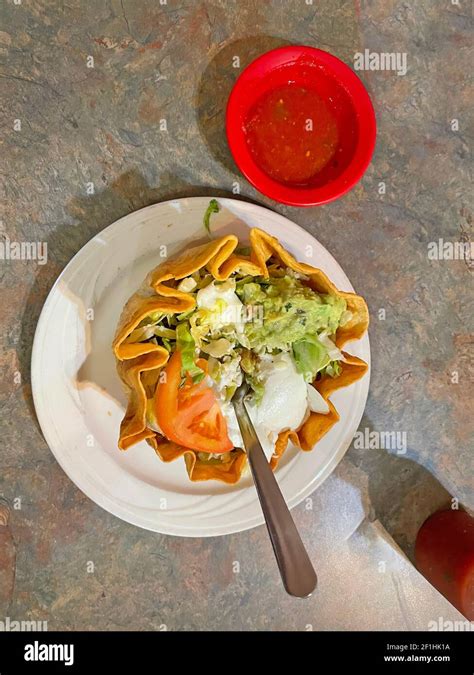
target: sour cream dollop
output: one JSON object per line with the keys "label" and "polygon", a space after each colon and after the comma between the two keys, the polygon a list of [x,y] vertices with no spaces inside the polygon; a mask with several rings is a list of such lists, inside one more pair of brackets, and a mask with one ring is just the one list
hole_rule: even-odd
{"label": "sour cream dollop", "polygon": [[199,290],[196,296],[196,301],[198,309],[206,309],[216,313],[215,317],[213,317],[212,325],[213,331],[224,326],[234,326],[237,332],[243,331],[243,304],[235,292],[236,284],[234,279],[230,279],[222,283],[216,284],[214,280],[207,286]]}
{"label": "sour cream dollop", "polygon": [[[279,432],[285,429],[296,429],[303,423],[308,411],[308,394],[307,385],[303,376],[297,372],[294,362],[290,354],[282,353],[275,356],[269,355],[262,356],[262,365],[260,371],[264,387],[264,393],[259,405],[247,402],[247,408],[268,462],[274,453],[275,445]],[[244,447],[238,423],[233,406],[231,402],[226,403],[221,399],[221,410],[227,422],[228,435],[235,447]],[[220,398],[222,389],[222,381],[227,382],[224,372],[220,384],[213,387]],[[233,372],[228,383],[234,382],[240,385],[241,379],[236,381]],[[232,362],[223,371],[231,371]]]}
{"label": "sour cream dollop", "polygon": [[297,429],[303,422],[308,409],[307,387],[303,375],[297,372],[294,361],[289,353],[281,353],[277,355],[266,357],[263,362],[261,371],[264,385],[264,394],[259,404],[247,403],[248,411],[268,460],[270,460],[274,452],[274,445],[280,431],[287,429]]}

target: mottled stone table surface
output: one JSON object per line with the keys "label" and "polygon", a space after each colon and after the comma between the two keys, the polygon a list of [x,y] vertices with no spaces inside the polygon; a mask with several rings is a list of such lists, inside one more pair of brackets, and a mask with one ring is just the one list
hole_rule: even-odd
{"label": "mottled stone table surface", "polygon": [[[48,242],[48,262],[1,260],[1,310],[0,591],[0,617],[47,620],[50,629],[158,629],[163,623],[177,629],[301,629],[302,619],[295,603],[283,595],[264,527],[221,539],[183,540],[144,532],[111,516],[86,498],[65,475],[46,446],[35,417],[29,378],[32,340],[42,305],[59,272],[88,239],[122,215],[157,201],[185,195],[239,195],[280,211],[315,235],[334,255],[371,308],[372,382],[362,429],[406,433],[406,451],[351,447],[340,468],[365,475],[371,511],[410,558],[419,524],[434,510],[454,498],[472,508],[473,333],[472,260],[467,256],[434,258],[434,243],[466,243],[473,239],[468,167],[472,123],[467,76],[470,67],[469,2],[436,1],[244,0],[8,0],[1,4],[1,234],[5,241]],[[365,50],[406,55],[407,70],[365,70],[358,72],[372,96],[378,120],[378,140],[373,162],[357,188],[335,203],[307,210],[280,206],[258,194],[237,171],[227,148],[222,120],[228,93],[240,70],[261,52],[288,43],[313,45],[329,51],[354,67],[354,55]],[[315,514],[297,507],[294,515],[312,552],[317,553]],[[342,580],[334,579],[333,594],[343,593]],[[357,628],[357,617],[347,619],[341,626]],[[241,561],[241,574],[232,574],[232,562]],[[95,572],[87,575],[87,563],[93,561]]]}

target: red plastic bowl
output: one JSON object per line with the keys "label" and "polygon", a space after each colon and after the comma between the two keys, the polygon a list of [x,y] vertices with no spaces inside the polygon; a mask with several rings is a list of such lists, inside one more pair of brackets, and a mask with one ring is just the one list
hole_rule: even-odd
{"label": "red plastic bowl", "polygon": [[[242,73],[237,80],[229,97],[226,113],[226,129],[228,141],[234,159],[240,170],[255,188],[267,196],[279,202],[295,206],[312,206],[332,201],[349,191],[360,179],[368,167],[375,147],[376,129],[375,113],[367,91],[360,80],[351,69],[336,57],[322,50],[305,46],[290,46],[272,50],[255,59]],[[272,90],[291,82],[314,90],[325,100],[331,100],[339,132],[338,165],[336,170],[323,168],[308,185],[298,186],[281,183],[273,179],[258,166],[249,149],[246,137],[246,125],[250,112],[260,97]]]}

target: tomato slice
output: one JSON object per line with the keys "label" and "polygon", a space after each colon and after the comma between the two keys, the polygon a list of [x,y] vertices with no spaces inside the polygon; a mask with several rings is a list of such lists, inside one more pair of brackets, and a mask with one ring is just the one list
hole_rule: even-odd
{"label": "tomato slice", "polygon": [[228,452],[234,448],[228,436],[226,421],[220,409],[219,404],[213,391],[203,383],[193,384],[189,377],[181,388],[181,355],[179,351],[175,351],[169,360],[165,370],[164,381],[160,381],[157,387],[154,400],[156,417],[159,425],[164,434],[169,440],[191,449],[202,452],[218,454]]}

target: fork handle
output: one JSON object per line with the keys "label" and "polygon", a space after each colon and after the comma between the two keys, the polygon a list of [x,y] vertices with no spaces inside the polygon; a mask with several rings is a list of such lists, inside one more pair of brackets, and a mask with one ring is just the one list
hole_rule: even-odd
{"label": "fork handle", "polygon": [[266,524],[285,589],[291,595],[297,597],[308,597],[315,590],[317,583],[317,576],[274,475],[270,467],[243,401],[236,404],[238,408],[237,418]]}

